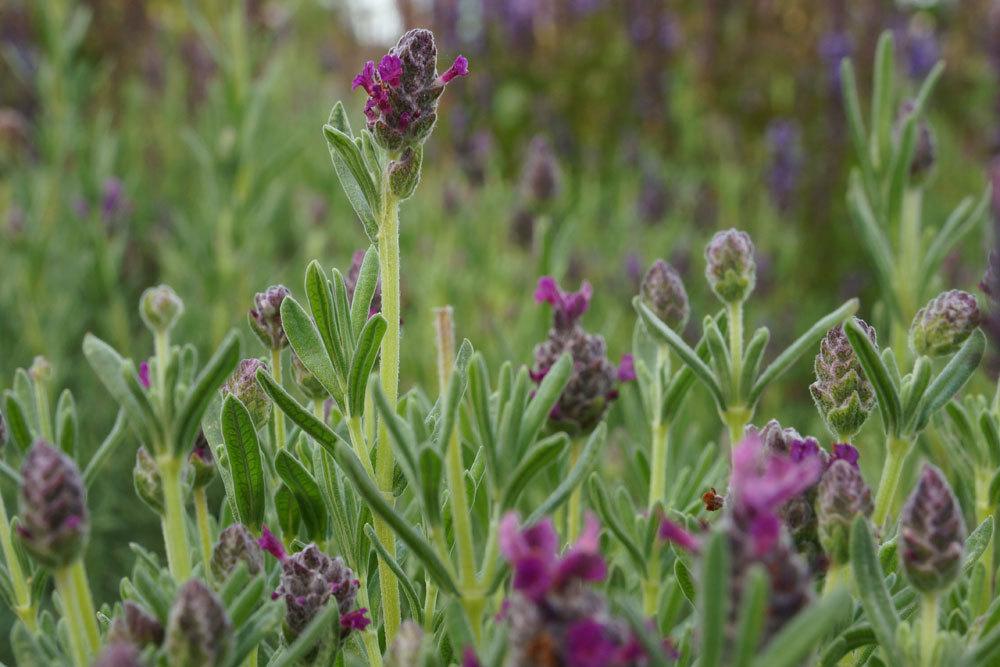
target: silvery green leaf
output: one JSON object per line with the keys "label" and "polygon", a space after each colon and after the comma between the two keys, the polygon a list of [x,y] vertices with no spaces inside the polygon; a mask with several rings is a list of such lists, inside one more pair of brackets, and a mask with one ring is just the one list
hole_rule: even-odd
{"label": "silvery green leaf", "polygon": [[561,506],[564,501],[568,499],[572,492],[590,472],[597,460],[606,438],[607,432],[607,425],[603,421],[589,437],[574,465],[569,470],[560,483],[541,504],[537,506],[527,520],[525,524],[534,524]]}
{"label": "silvery green leaf", "polygon": [[[286,324],[284,318],[285,302],[294,301],[293,297],[287,297],[282,303],[282,320],[288,336],[289,326],[294,329],[289,338],[290,344],[304,365],[342,405],[346,392],[346,379],[348,374],[350,349],[343,345],[338,329],[331,284],[318,262],[312,261],[306,269],[305,289],[312,316],[312,323],[304,313],[289,312],[290,321]],[[321,354],[315,345],[317,334],[325,354]],[[297,309],[290,304],[289,309],[302,310],[301,305]],[[302,354],[298,350],[297,344],[302,347]]]}
{"label": "silvery green leaf", "polygon": [[248,410],[235,395],[230,394],[224,400],[221,414],[222,432],[229,464],[228,468],[233,492],[232,507],[239,521],[254,531],[264,522],[265,507],[265,483],[258,437]]}
{"label": "silvery green leaf", "polygon": [[896,643],[896,629],[899,624],[899,618],[886,586],[876,554],[870,527],[866,518],[859,515],[852,524],[850,543],[851,562],[858,593],[868,621],[871,625],[882,649],[891,664],[901,664],[898,647]]}
{"label": "silvery green leaf", "polygon": [[370,245],[365,254],[361,264],[351,303],[351,324],[354,340],[358,339],[365,324],[369,318],[371,303],[378,284],[379,264],[379,258],[377,249],[375,245]]}
{"label": "silvery green leaf", "polygon": [[60,448],[72,458],[76,458],[78,450],[79,426],[75,401],[72,394],[69,390],[64,390],[58,399],[56,411],[56,439]]}
{"label": "silvery green leaf", "polygon": [[890,434],[896,433],[900,425],[901,406],[897,387],[874,344],[855,319],[851,318],[844,325],[844,331],[866,376],[873,386],[877,397],[885,431]]}
{"label": "silvery green leaf", "polygon": [[375,213],[381,209],[381,199],[360,149],[351,138],[341,130],[331,125],[325,125],[323,129],[335,171],[343,189],[360,220],[371,242],[376,244],[378,235],[378,222]]}
{"label": "silvery green leaf", "polygon": [[588,487],[591,504],[594,510],[603,523],[623,546],[637,572],[646,569],[646,561],[642,552],[627,528],[619,521],[619,517],[612,509],[605,489],[598,474],[592,473],[589,480]]}
{"label": "silvery green leaf", "polygon": [[535,440],[547,420],[552,409],[556,404],[569,381],[573,371],[573,359],[569,353],[564,353],[559,359],[548,371],[536,390],[534,395],[529,402],[521,420],[517,451],[522,452],[531,443]]}
{"label": "silvery green leaf", "polygon": [[325,538],[328,522],[328,513],[318,484],[313,476],[298,459],[286,450],[280,450],[277,455],[275,461],[275,469],[278,475],[292,493],[298,505],[301,518],[311,539],[315,541],[320,541]]}
{"label": "silvery green leaf", "polygon": [[352,416],[364,414],[365,398],[368,382],[378,356],[382,339],[387,329],[387,324],[385,320],[380,314],[376,314],[365,323],[353,354],[348,377],[348,406]]}
{"label": "silvery green leaf", "polygon": [[985,336],[981,330],[976,329],[927,388],[915,425],[915,432],[920,432],[935,413],[952,399],[977,370],[985,352]]}
{"label": "silvery green leaf", "polygon": [[766,572],[760,564],[751,567],[746,576],[746,581],[738,619],[737,632],[733,653],[733,667],[747,667],[751,664],[759,646],[767,610],[767,602],[769,582]]}
{"label": "silvery green leaf", "polygon": [[721,667],[724,663],[725,636],[731,595],[730,588],[731,571],[728,538],[723,532],[715,531],[710,537],[706,546],[698,590],[698,625],[701,635],[701,648],[699,652],[699,667]]}
{"label": "silvery green leaf", "polygon": [[380,559],[384,561],[394,573],[406,598],[412,614],[419,623],[423,623],[423,607],[418,600],[417,594],[409,577],[396,558],[391,555],[379,539],[373,527],[366,523],[364,527],[365,534],[377,553]]}
{"label": "silvery green leaf", "polygon": [[557,433],[542,440],[530,447],[524,457],[520,460],[509,478],[501,496],[499,507],[504,510],[513,507],[520,495],[535,476],[559,458],[566,450],[570,443],[568,436],[564,433]]}
{"label": "silvery green leaf", "polygon": [[173,452],[186,452],[194,443],[202,416],[215,393],[235,368],[239,360],[239,340],[235,331],[230,331],[195,380],[180,409],[174,430],[176,437],[173,447]]}
{"label": "silvery green leaf", "polygon": [[840,624],[849,619],[851,610],[851,595],[842,588],[825,595],[792,618],[768,644],[763,653],[756,658],[752,664],[756,667],[795,667],[802,664],[822,641],[824,637],[830,633]]}

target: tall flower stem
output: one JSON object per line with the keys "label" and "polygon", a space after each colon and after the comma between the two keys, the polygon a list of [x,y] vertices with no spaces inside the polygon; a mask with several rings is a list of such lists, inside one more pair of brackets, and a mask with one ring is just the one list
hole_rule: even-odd
{"label": "tall flower stem", "polygon": [[740,400],[741,393],[741,377],[743,361],[743,303],[738,301],[727,304],[730,361],[732,378],[732,396],[734,400]]}
{"label": "tall flower stem", "polygon": [[853,579],[851,567],[849,563],[840,564],[832,563],[826,573],[823,589],[823,595],[826,596],[843,586],[849,586]]}
{"label": "tall flower stem", "polygon": [[41,431],[42,436],[47,442],[55,442],[49,403],[47,382],[41,379],[36,379],[33,383],[38,423]]}
{"label": "tall flower stem", "polygon": [[55,585],[59,595],[63,614],[66,621],[74,667],[85,667],[89,664],[91,657],[86,636],[76,599],[76,591],[70,566],[58,569],[54,573]]}
{"label": "tall flower stem", "polygon": [[[281,410],[276,409],[272,411],[274,416],[274,427],[276,451],[283,449],[286,445],[286,441],[284,414]],[[272,376],[278,385],[282,386],[282,370],[281,349],[271,349],[271,362]]]}
{"label": "tall flower stem", "polygon": [[[573,488],[567,506],[566,527],[567,525],[566,538],[568,542],[574,542],[580,534],[581,525],[582,503],[582,489],[580,483]],[[568,469],[570,470],[576,465],[583,447],[582,439],[578,438],[571,443]]]}
{"label": "tall flower stem", "polygon": [[658,612],[662,579],[661,570],[661,562],[662,540],[656,539],[653,544],[647,567],[646,579],[643,585],[643,611],[645,616],[655,618]]}
{"label": "tall flower stem", "polygon": [[[400,341],[400,268],[398,202],[389,185],[389,176],[387,172],[382,179],[382,207],[378,234],[379,264],[382,286],[382,312],[387,324],[387,329],[381,343],[380,380],[389,405],[395,410],[398,400]],[[389,644],[397,633],[400,623],[399,587],[394,574],[386,562],[380,558],[379,563],[380,583],[386,640]],[[392,478],[394,463],[387,427],[383,419],[379,427],[376,455],[376,483],[391,503]],[[388,525],[378,518],[375,524],[376,532],[390,556],[395,556],[395,537]]]}
{"label": "tall flower stem", "polygon": [[666,474],[669,432],[669,424],[662,422],[663,387],[662,382],[664,364],[669,364],[669,350],[661,344],[657,350],[654,373],[653,386],[653,397],[652,401],[653,413],[651,417],[651,435],[650,478],[648,506],[651,510],[656,502],[664,499],[666,488]]}
{"label": "tall flower stem", "polygon": [[203,567],[206,578],[211,571],[210,564],[212,553],[212,543],[207,496],[206,491],[204,487],[194,489],[193,494]]}
{"label": "tall flower stem", "polygon": [[2,494],[0,492],[0,541],[6,565],[12,584],[15,606],[14,610],[18,617],[33,634],[37,629],[36,609],[31,602],[31,593],[12,540],[11,527]]}
{"label": "tall flower stem", "polygon": [[163,530],[169,568],[174,580],[179,583],[186,581],[191,575],[191,562],[188,541],[181,475],[182,459],[170,453],[158,457],[157,461],[163,485],[164,503]]}
{"label": "tall flower stem", "polygon": [[924,667],[931,667],[934,663],[934,651],[937,642],[938,626],[938,597],[936,593],[925,593],[921,598],[920,627],[920,664]]}
{"label": "tall flower stem", "polygon": [[80,612],[84,633],[90,650],[94,655],[100,650],[100,634],[92,594],[83,559],[79,557],[69,568],[75,590],[77,606]]}
{"label": "tall flower stem", "polygon": [[904,460],[910,448],[910,442],[906,439],[891,435],[887,440],[884,465],[876,497],[875,508],[872,517],[873,524],[878,528],[882,528],[886,522],[898,486]]}

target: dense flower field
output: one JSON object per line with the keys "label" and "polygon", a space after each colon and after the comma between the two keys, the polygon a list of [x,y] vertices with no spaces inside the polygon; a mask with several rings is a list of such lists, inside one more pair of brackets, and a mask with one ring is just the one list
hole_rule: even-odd
{"label": "dense flower field", "polygon": [[[464,324],[478,314],[433,301],[442,280],[487,303],[498,291],[496,230],[453,232],[438,245],[403,243],[430,188],[455,182],[432,165],[444,103],[491,72],[449,49],[458,38],[413,28],[377,59],[358,58],[348,100],[335,102],[320,129],[330,161],[323,176],[345,206],[329,233],[365,240],[339,268],[321,256],[295,268],[296,281],[246,292],[240,320],[229,305],[161,283],[146,288],[133,308],[113,283],[124,246],[97,239],[94,259],[105,309],[71,352],[58,351],[56,365],[78,358],[88,374],[71,391],[44,353],[15,371],[0,401],[0,596],[12,618],[8,655],[17,665],[186,666],[313,665],[535,667],[1000,665],[1000,602],[995,524],[1000,496],[1000,386],[990,371],[1000,334],[1000,244],[977,260],[975,286],[949,283],[948,263],[971,237],[987,238],[1000,204],[988,185],[937,216],[935,186],[943,146],[927,119],[945,70],[935,51],[909,49],[908,82],[900,82],[897,34],[882,32],[861,68],[830,40],[826,45],[850,163],[844,217],[871,285],[860,294],[826,279],[826,294],[765,262],[755,224],[714,223],[703,249],[681,259],[666,246],[647,263],[630,256],[625,286],[592,280],[562,253],[572,235],[561,201],[571,178],[550,139],[534,137],[520,169],[504,242],[530,250],[533,269],[521,298],[528,314],[504,329]],[[248,228],[279,243],[262,178],[245,124],[211,191],[221,214],[214,279],[237,284],[236,217],[260,215]],[[11,349],[32,349],[54,336],[41,309],[51,298],[56,319],[65,293],[32,288],[26,276],[41,235],[10,227],[18,263],[9,276],[30,304]],[[797,127],[777,122],[769,127],[771,214],[791,211],[801,159]],[[48,67],[70,62],[88,19],[56,3],[39,10],[51,38]],[[113,230],[135,206],[121,181],[108,177],[78,213]],[[224,48],[234,110],[253,125],[255,96],[268,89]],[[468,251],[464,272],[415,261],[428,275],[407,268],[416,253]],[[662,219],[666,194],[642,183],[638,215]],[[784,284],[792,317],[759,314],[775,282]],[[23,178],[43,192],[60,192],[44,169]],[[222,48],[208,19],[188,8],[207,42]],[[599,302],[631,297],[618,323]],[[118,525],[120,540],[93,539],[102,521]],[[43,231],[58,217],[43,206],[31,221]],[[411,321],[406,299],[438,306]],[[72,145],[60,123],[45,150]],[[198,259],[182,254],[161,260],[197,271]],[[114,490],[112,504],[92,502],[102,486]],[[143,530],[138,514],[160,529]]]}

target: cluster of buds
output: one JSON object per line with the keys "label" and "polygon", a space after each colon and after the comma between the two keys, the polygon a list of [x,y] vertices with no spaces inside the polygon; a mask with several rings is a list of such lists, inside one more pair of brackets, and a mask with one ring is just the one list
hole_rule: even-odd
{"label": "cluster of buds", "polygon": [[181,587],[169,613],[165,643],[166,653],[170,664],[183,665],[191,667],[207,667],[223,663],[232,642],[232,624],[220,599],[200,579],[191,579]]}
{"label": "cluster of buds", "polygon": [[377,64],[370,60],[352,82],[352,89],[363,88],[368,95],[364,112],[367,120],[367,125],[378,143],[386,150],[394,153],[420,145],[429,135],[436,121],[438,101],[446,86],[453,78],[468,75],[468,60],[459,55],[448,70],[439,75],[437,71],[437,50],[432,33],[424,29],[414,29],[405,33],[394,47]]}
{"label": "cluster of buds", "polygon": [[200,431],[188,459],[192,472],[192,487],[197,490],[205,487],[215,478],[215,460],[211,448],[203,431]]}
{"label": "cluster of buds", "polygon": [[682,332],[690,316],[690,306],[687,293],[680,275],[672,265],[661,259],[657,259],[647,272],[641,283],[640,298],[661,321],[675,331]]}
{"label": "cluster of buds", "polygon": [[256,294],[254,300],[254,306],[248,313],[250,327],[268,350],[282,350],[288,343],[281,320],[280,309],[283,300],[290,295],[290,290],[282,285],[275,285],[262,292]]}
{"label": "cluster of buds", "polygon": [[89,526],[84,484],[75,462],[58,449],[42,440],[37,440],[25,457],[21,470],[22,480],[19,497],[19,519],[17,531],[27,552],[43,566],[55,570],[69,565],[81,556],[87,539]]}
{"label": "cluster of buds", "polygon": [[230,524],[220,534],[218,540],[214,547],[210,564],[212,574],[216,582],[224,582],[241,563],[245,565],[248,572],[252,577],[264,571],[264,562],[263,551],[247,528],[241,524]]}
{"label": "cluster of buds", "polygon": [[972,294],[959,290],[950,290],[940,294],[918,311],[910,327],[909,340],[911,348],[915,354],[933,357],[946,356],[955,353],[978,326],[981,318],[980,310],[976,299]]}
{"label": "cluster of buds", "polygon": [[[831,433],[840,441],[849,441],[860,429],[876,406],[876,399],[874,388],[865,375],[855,352],[850,344],[842,326],[838,326],[829,331],[822,341],[814,365],[816,380],[809,388],[818,410]],[[873,343],[876,343],[876,333],[873,327],[857,319]]]}
{"label": "cluster of buds", "polygon": [[869,517],[874,508],[869,487],[863,478],[857,463],[844,459],[839,459],[832,462],[822,477],[818,486],[816,509],[819,527],[819,539],[825,552],[832,563],[836,565],[846,564],[849,560],[849,539],[851,526],[856,517],[861,516]]}
{"label": "cluster of buds", "polygon": [[259,429],[267,423],[271,413],[271,400],[258,382],[256,376],[258,370],[262,369],[267,370],[267,364],[259,359],[251,358],[242,360],[220,390],[223,397],[231,394],[241,401],[246,408],[255,427]]}
{"label": "cluster of buds", "polygon": [[563,354],[568,352],[573,360],[573,370],[570,379],[549,416],[555,426],[574,434],[590,432],[597,426],[612,400],[617,397],[618,382],[634,379],[630,358],[624,359],[621,367],[617,367],[607,358],[606,344],[602,336],[587,333],[578,322],[588,308],[592,293],[589,283],[584,283],[579,291],[567,293],[561,290],[553,278],[547,276],[540,279],[535,294],[535,301],[550,303],[554,312],[554,325],[550,330],[546,341],[535,347],[535,364],[531,374],[532,380],[539,383]]}
{"label": "cluster of buds", "polygon": [[624,623],[610,615],[605,599],[589,585],[603,581],[607,574],[607,566],[598,549],[600,526],[592,516],[587,516],[585,528],[576,544],[559,557],[559,540],[551,521],[547,519],[533,526],[521,527],[516,514],[507,514],[499,525],[499,545],[513,572],[511,594],[506,600],[502,614],[509,626],[506,664],[512,667],[543,667],[547,665],[602,665],[617,667],[645,665],[646,653]]}
{"label": "cluster of buds", "polygon": [[173,289],[164,284],[146,289],[140,297],[140,315],[147,328],[155,334],[162,334],[168,332],[173,328],[184,309],[183,302]]}
{"label": "cluster of buds", "polygon": [[[283,544],[265,528],[258,544],[282,563],[282,571],[279,586],[272,594],[273,599],[283,599],[286,604],[286,615],[284,625],[284,637],[290,641],[295,639],[328,603],[337,604],[340,612],[340,632],[342,637],[353,631],[363,631],[370,623],[366,608],[355,608],[356,598],[360,583],[353,572],[340,557],[332,558],[323,552],[314,544],[307,545],[303,550],[291,555],[286,554]],[[328,643],[321,642],[316,652],[321,652]]]}
{"label": "cluster of buds", "polygon": [[916,487],[907,501],[900,515],[900,544],[899,553],[903,568],[910,582],[917,590],[927,593],[939,592],[948,588],[958,576],[963,558],[966,527],[960,507],[948,483],[939,469],[926,463]]}
{"label": "cluster of buds", "polygon": [[713,291],[721,301],[728,304],[745,302],[756,285],[756,274],[755,247],[749,235],[745,232],[733,228],[715,234],[706,247],[706,277]]}

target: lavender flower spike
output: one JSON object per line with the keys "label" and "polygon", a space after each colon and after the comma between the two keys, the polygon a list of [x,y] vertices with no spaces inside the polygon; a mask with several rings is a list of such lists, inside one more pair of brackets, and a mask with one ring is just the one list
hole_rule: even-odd
{"label": "lavender flower spike", "polygon": [[899,552],[904,571],[914,588],[927,593],[941,591],[948,588],[958,576],[963,556],[966,527],[961,510],[948,483],[939,469],[929,464],[925,464],[916,487],[904,506],[900,516],[900,543]]}
{"label": "lavender flower spike", "polygon": [[[840,441],[849,441],[860,429],[876,406],[876,399],[874,388],[865,375],[858,359],[844,332],[843,327],[839,325],[829,331],[820,344],[820,351],[815,359],[814,368],[816,380],[809,388],[817,408],[831,433]],[[874,344],[877,332],[873,328],[859,319],[858,321]]]}
{"label": "lavender flower spike", "polygon": [[46,568],[57,569],[67,566],[80,557],[87,541],[89,525],[84,485],[78,468],[72,459],[43,440],[37,440],[25,458],[21,469],[22,481],[19,498],[19,521],[17,532],[30,555]]}
{"label": "lavender flower spike", "polygon": [[819,539],[826,553],[834,564],[846,564],[849,559],[849,539],[851,524],[857,516],[869,517],[874,509],[870,489],[864,480],[857,466],[844,459],[836,459],[830,466],[820,481],[816,506],[819,524]]}
{"label": "lavender flower spike", "polygon": [[706,277],[714,293],[723,303],[742,303],[754,289],[756,282],[756,264],[754,256],[755,248],[750,236],[745,232],[734,229],[717,232],[706,247]]}
{"label": "lavender flower spike", "polygon": [[240,563],[246,564],[248,573],[252,576],[262,573],[264,566],[263,550],[243,524],[232,524],[222,531],[213,550],[210,566],[216,581],[223,582],[228,578]]}
{"label": "lavender flower spike", "polygon": [[957,352],[961,345],[972,333],[979,324],[981,315],[976,298],[972,294],[959,290],[950,290],[940,294],[918,311],[910,327],[909,340],[911,348],[916,354],[934,357],[946,356]]}
{"label": "lavender flower spike", "polygon": [[204,583],[197,579],[191,579],[181,587],[170,611],[166,633],[165,648],[170,664],[188,667],[209,667],[223,663],[232,641],[232,624],[221,601]]}
{"label": "lavender flower spike", "polygon": [[682,331],[686,325],[690,314],[690,306],[687,293],[680,275],[673,266],[661,259],[657,259],[650,268],[643,279],[640,290],[640,298],[654,313],[662,321],[668,326],[678,332]]}
{"label": "lavender flower spike", "polygon": [[291,291],[283,285],[270,286],[266,291],[255,294],[254,307],[249,312],[249,321],[251,328],[268,350],[279,350],[284,348],[288,343],[281,321],[280,310],[281,304]]}

